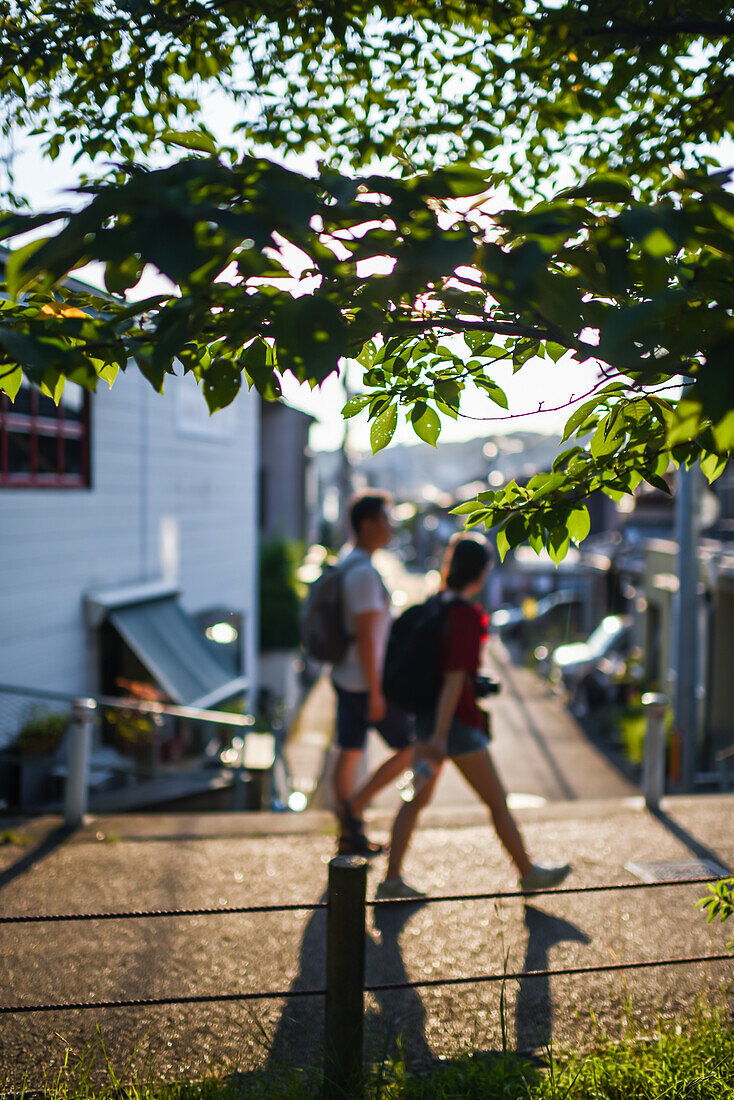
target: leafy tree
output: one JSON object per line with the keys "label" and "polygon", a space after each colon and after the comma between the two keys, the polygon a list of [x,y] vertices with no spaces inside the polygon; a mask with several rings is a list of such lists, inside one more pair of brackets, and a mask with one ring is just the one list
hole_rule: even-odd
{"label": "leafy tree", "polygon": [[[57,397],[66,378],[92,388],[134,362],[159,391],[177,359],[196,376],[212,412],[233,400],[243,380],[268,397],[277,397],[283,371],[316,386],[348,356],[362,364],[367,392],[349,402],[344,415],[368,414],[375,450],[388,443],[403,413],[421,438],[436,443],[441,415],[458,416],[466,386],[478,386],[502,411],[508,400],[492,375],[495,362],[508,359],[516,370],[541,355],[549,372],[563,355],[599,363],[599,383],[569,408],[565,450],[549,472],[461,505],[469,524],[500,524],[500,550],[526,539],[557,559],[589,530],[584,498],[598,487],[614,496],[632,491],[642,479],[661,488],[669,463],[700,460],[709,479],[718,476],[734,444],[733,301],[734,198],[710,148],[734,128],[733,9],[713,0],[618,2],[603,0],[458,0],[448,5],[430,0],[304,0],[189,2],[162,0],[1,0],[0,73],[5,125],[32,127],[52,157],[69,145],[92,166],[81,209],[29,214],[9,198],[0,237],[15,246],[6,264],[7,300],[0,311],[0,384],[13,398],[24,375]],[[108,296],[76,294],[62,285],[69,272],[91,260],[103,263]],[[204,106],[213,89],[228,93],[238,118],[233,134],[216,135]],[[169,276],[175,292],[138,302],[134,290],[147,263]],[[283,166],[290,151],[323,158],[310,175]],[[302,267],[294,289],[293,256]]]}

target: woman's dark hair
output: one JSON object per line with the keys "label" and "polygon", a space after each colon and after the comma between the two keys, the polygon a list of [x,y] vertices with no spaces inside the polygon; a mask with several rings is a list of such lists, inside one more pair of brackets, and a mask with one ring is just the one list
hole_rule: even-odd
{"label": "woman's dark hair", "polygon": [[449,544],[448,555],[448,567],[445,579],[446,586],[458,592],[478,579],[486,568],[491,564],[493,556],[491,548],[482,535],[462,533],[454,536]]}
{"label": "woman's dark hair", "polygon": [[383,512],[387,513],[392,505],[392,498],[389,493],[378,489],[365,489],[351,500],[349,508],[349,519],[352,530],[357,536],[364,520],[377,518]]}

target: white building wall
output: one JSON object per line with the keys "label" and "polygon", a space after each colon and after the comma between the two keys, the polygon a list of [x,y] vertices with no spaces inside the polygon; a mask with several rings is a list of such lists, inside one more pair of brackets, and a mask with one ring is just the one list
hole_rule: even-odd
{"label": "white building wall", "polygon": [[258,416],[258,400],[242,392],[232,406],[209,419],[204,401],[191,379],[167,379],[165,396],[157,395],[133,366],[109,390],[103,384],[91,400],[90,489],[0,489],[0,682],[60,691],[93,692],[99,687],[95,639],[83,620],[83,594],[89,590],[160,579],[178,580],[183,607],[191,613],[217,604],[246,613],[245,673],[255,679]]}

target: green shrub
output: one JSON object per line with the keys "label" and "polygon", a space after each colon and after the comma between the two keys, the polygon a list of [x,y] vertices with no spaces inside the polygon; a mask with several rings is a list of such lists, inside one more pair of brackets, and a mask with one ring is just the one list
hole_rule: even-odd
{"label": "green shrub", "polygon": [[259,644],[260,651],[297,648],[300,638],[299,617],[300,605],[295,574],[301,555],[301,549],[299,544],[280,539],[274,539],[261,544],[259,568],[260,632]]}
{"label": "green shrub", "polygon": [[69,713],[48,712],[34,705],[30,711],[30,715],[19,731],[15,740],[15,748],[26,754],[37,754],[53,752],[59,745],[69,722]]}

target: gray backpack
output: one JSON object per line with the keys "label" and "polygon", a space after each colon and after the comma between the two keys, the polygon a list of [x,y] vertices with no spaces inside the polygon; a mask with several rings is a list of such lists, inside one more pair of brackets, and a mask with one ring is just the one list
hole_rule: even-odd
{"label": "gray backpack", "polygon": [[342,659],[354,637],[347,632],[342,584],[343,576],[355,562],[325,565],[319,578],[311,584],[301,615],[301,641],[306,654],[317,661],[335,663]]}

